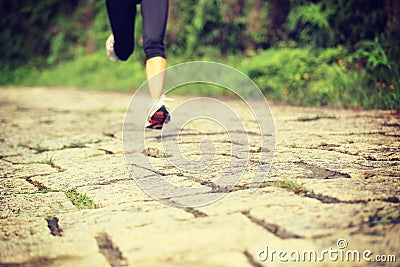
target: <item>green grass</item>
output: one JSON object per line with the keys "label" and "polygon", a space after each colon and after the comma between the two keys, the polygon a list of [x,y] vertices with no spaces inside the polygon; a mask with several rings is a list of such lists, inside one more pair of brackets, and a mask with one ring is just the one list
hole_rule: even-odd
{"label": "green grass", "polygon": [[[92,143],[98,143],[102,141],[99,139],[97,139],[89,142],[83,142],[77,141],[79,142],[73,142],[67,145],[64,145],[61,147],[53,150],[60,150],[76,148],[85,148],[87,144]],[[35,151],[36,154],[38,154],[52,150],[50,149],[51,148],[41,146],[40,144],[35,145],[37,146],[32,146],[27,143],[19,143],[18,142],[17,147],[21,147],[30,149]],[[53,158],[49,158],[49,159],[39,162],[29,162],[32,163],[37,163],[53,165],[54,163],[54,159]]]}
{"label": "green grass", "polygon": [[52,166],[54,165],[54,159],[55,158],[51,157],[47,159],[39,162],[39,163],[46,164]]}
{"label": "green grass", "polygon": [[29,148],[28,144],[23,143],[19,143],[18,142],[17,147],[28,148]]}
{"label": "green grass", "polygon": [[107,137],[115,138],[115,134],[111,132],[103,132],[102,134]]}
{"label": "green grass", "polygon": [[322,119],[334,119],[337,117],[330,115],[329,115],[322,113],[323,114],[318,114],[314,116],[305,116],[299,117],[298,116],[297,121],[307,122],[305,121],[312,121]]}
{"label": "green grass", "polygon": [[44,71],[39,74],[36,80],[26,81],[26,83],[33,83],[34,85],[55,86],[59,86],[75,88],[80,88],[100,90],[105,90],[128,91],[132,89],[136,89],[145,79],[144,66],[142,61],[135,60],[134,56],[127,63],[116,63],[108,61],[102,50],[98,52],[88,56],[79,57],[73,61],[63,63],[53,68]]}
{"label": "green grass", "polygon": [[78,194],[76,186],[75,188],[70,189],[65,192],[65,194],[72,204],[76,206],[79,210],[84,209],[92,209],[96,208],[96,205],[93,200],[89,198],[86,194],[87,193],[79,193]]}
{"label": "green grass", "polygon": [[76,148],[85,148],[86,146],[86,144],[82,142],[74,142],[68,145],[64,145],[61,149],[61,150],[65,149]]}
{"label": "green grass", "polygon": [[112,110],[104,108],[100,108],[102,109],[88,111],[85,115],[88,117],[98,116],[104,113],[111,113],[112,111]]}
{"label": "green grass", "polygon": [[281,181],[278,181],[273,184],[278,187],[283,188],[296,193],[301,193],[306,192],[308,191],[304,188],[304,184],[302,183],[300,183],[294,180],[285,180]]}
{"label": "green grass", "polygon": [[85,145],[90,144],[94,144],[102,142],[102,140],[100,139],[94,139],[94,140],[83,142],[79,141],[77,142],[73,142],[67,145],[63,145],[60,149],[60,150],[76,148],[84,148],[88,147]]}
{"label": "green grass", "polygon": [[46,119],[42,120],[38,123],[43,124],[50,124],[54,123],[54,120],[50,119]]}
{"label": "green grass", "polygon": [[30,192],[26,191],[16,192],[1,192],[1,195],[7,196],[12,195],[27,195],[40,194],[44,194],[58,192],[63,192],[62,190],[54,189],[46,189],[42,190],[34,191]]}
{"label": "green grass", "polygon": [[48,158],[44,160],[39,161],[35,161],[27,162],[27,164],[44,164],[52,166],[54,166],[54,159],[55,158],[52,157]]}
{"label": "green grass", "polygon": [[39,154],[45,152],[50,151],[50,149],[46,147],[43,147],[39,144],[37,144],[37,145],[33,147],[28,144],[30,143],[19,143],[18,142],[17,147],[21,147],[30,149],[35,151],[36,154]]}
{"label": "green grass", "polygon": [[46,147],[43,147],[39,144],[38,143],[35,147],[31,147],[31,149],[35,150],[35,154],[36,152],[37,154],[49,151],[50,149]]}
{"label": "green grass", "polygon": [[302,148],[302,146],[298,145],[295,143],[294,143],[289,146],[292,148]]}
{"label": "green grass", "polygon": [[371,227],[378,225],[393,224],[399,224],[400,222],[400,211],[396,210],[390,211],[384,211],[377,209],[373,215],[369,216],[368,223]]}
{"label": "green grass", "polygon": [[319,145],[319,147],[324,147],[328,146],[328,143],[324,142],[321,142]]}
{"label": "green grass", "polygon": [[54,165],[54,159],[55,158],[51,157],[44,160],[36,162],[38,163],[41,164],[46,164],[52,166]]}
{"label": "green grass", "polygon": [[[400,89],[394,84],[387,84],[384,88],[381,83],[377,83],[377,78],[370,74],[372,70],[356,62],[349,51],[342,47],[322,49],[296,48],[279,48],[257,51],[247,56],[241,54],[229,55],[225,58],[215,57],[192,58],[191,60],[207,60],[223,63],[233,67],[242,72],[255,82],[268,99],[293,105],[304,106],[327,106],[395,109],[400,110]],[[100,50],[90,55],[78,56],[74,60],[60,63],[55,66],[39,70],[29,64],[23,66],[11,73],[6,73],[9,77],[4,85],[11,86],[47,86],[114,91],[133,92],[145,82],[144,63],[140,53],[136,53],[126,62],[111,62],[104,56],[104,50]],[[227,94],[228,90],[218,86],[206,84],[193,84],[178,87],[173,92],[177,94],[202,94],[206,95],[221,94]],[[190,60],[169,54],[168,59],[169,66],[190,61]],[[328,117],[320,114],[315,117],[298,118],[303,121],[320,119]],[[88,112],[87,116],[97,116],[101,111]],[[41,123],[52,123],[50,121]]]}
{"label": "green grass", "polygon": [[172,156],[172,155],[164,151],[162,151],[157,148],[154,148],[148,147],[142,152],[147,156],[148,156],[156,158],[168,158]]}

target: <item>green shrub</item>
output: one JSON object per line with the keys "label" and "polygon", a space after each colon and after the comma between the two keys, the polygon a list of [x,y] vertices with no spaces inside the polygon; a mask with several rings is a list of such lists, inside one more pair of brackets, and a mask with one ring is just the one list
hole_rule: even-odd
{"label": "green shrub", "polygon": [[[308,106],[330,106],[353,107],[395,109],[400,109],[398,79],[399,75],[395,71],[395,66],[386,60],[382,49],[375,58],[364,50],[353,55],[344,48],[340,46],[336,48],[320,49],[290,49],[286,48],[263,51],[253,57],[245,59],[237,67],[246,73],[260,88],[266,96],[273,100],[280,101],[290,104]],[[367,58],[367,64],[363,65],[354,59]],[[376,80],[387,81],[378,83],[381,90],[377,91]]]}
{"label": "green shrub", "polygon": [[346,53],[345,49],[340,47],[335,49],[328,49],[323,53],[308,49],[290,49],[286,48],[280,49],[272,49],[261,52],[253,58],[244,60],[242,66],[243,70],[260,88],[271,99],[297,105],[310,105],[317,106],[333,104],[335,88],[328,82],[323,81],[328,79],[331,80],[336,74],[331,62],[334,62]]}
{"label": "green shrub", "polygon": [[[358,49],[349,57],[349,61],[365,68],[366,73],[364,83],[366,88],[369,88],[374,97],[371,99],[368,107],[376,108],[395,109],[400,109],[400,67],[398,63],[400,59],[400,53],[396,50],[390,47],[394,45],[400,45],[400,44],[395,41],[389,41],[384,39],[381,42],[378,37],[373,41],[360,41],[356,46]],[[386,45],[386,49],[382,48]],[[390,53],[385,52],[390,50]]]}
{"label": "green shrub", "polygon": [[[241,71],[252,79],[269,99],[294,105],[311,106],[331,106],[394,109],[400,110],[399,76],[397,67],[375,43],[365,43],[353,54],[343,47],[322,49],[298,48],[283,48],[263,50],[252,54],[246,57],[242,55],[232,55],[224,59],[210,56],[206,56],[201,59],[214,61],[216,59]],[[114,63],[107,60],[103,50],[89,55],[81,55],[74,60],[59,64],[52,68],[40,70],[28,65],[17,69],[0,78],[1,83],[9,85],[24,85],[57,86],[105,90],[120,90],[124,91],[137,89],[146,79],[143,62],[139,53],[135,53],[127,62]],[[197,84],[178,88],[173,92],[179,94],[200,94],[204,95],[225,94],[230,93],[221,87],[204,84]],[[190,59],[171,56],[167,59],[170,66]]]}

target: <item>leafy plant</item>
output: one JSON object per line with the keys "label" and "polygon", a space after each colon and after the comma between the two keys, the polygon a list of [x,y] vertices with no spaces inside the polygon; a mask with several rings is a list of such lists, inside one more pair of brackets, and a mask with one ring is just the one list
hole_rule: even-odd
{"label": "leafy plant", "polygon": [[314,116],[307,116],[299,117],[298,116],[297,121],[301,121],[305,122],[308,121],[312,121],[326,118],[327,119],[334,119],[337,117],[329,115],[322,113],[320,114],[318,114]]}
{"label": "leafy plant", "polygon": [[294,180],[284,180],[282,181],[278,181],[275,185],[277,186],[288,190],[297,193],[307,192],[308,191],[304,188],[304,184],[302,183],[300,183]]}
{"label": "leafy plant", "polygon": [[50,149],[46,147],[43,147],[39,144],[38,144],[34,147],[31,148],[37,152],[35,153],[39,153],[37,154],[49,151]]}
{"label": "leafy plant", "polygon": [[291,9],[287,19],[287,27],[295,36],[301,43],[310,45],[315,46],[328,46],[332,45],[334,35],[328,20],[329,16],[333,14],[333,10],[328,9],[326,10],[322,10],[322,3],[308,3],[304,5],[298,5]]}
{"label": "leafy plant", "polygon": [[400,109],[400,80],[399,82],[400,74],[400,68],[397,63],[397,59],[392,60],[388,57],[379,40],[377,37],[372,41],[360,41],[356,46],[358,48],[354,54],[349,57],[349,60],[353,62],[358,62],[355,64],[365,64],[366,74],[365,78],[368,79],[364,83],[367,88],[376,89],[373,91],[379,100],[371,101],[371,107],[380,107],[373,104],[382,103],[380,108]]}
{"label": "leafy plant", "polygon": [[73,205],[74,205],[79,209],[92,209],[96,208],[94,201],[87,196],[86,193],[78,193],[76,187],[70,189],[65,192],[66,195]]}

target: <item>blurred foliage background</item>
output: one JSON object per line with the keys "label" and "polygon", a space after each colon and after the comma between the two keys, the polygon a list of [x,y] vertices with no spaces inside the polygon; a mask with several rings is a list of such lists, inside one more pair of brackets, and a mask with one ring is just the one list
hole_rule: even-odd
{"label": "blurred foliage background", "polygon": [[[169,19],[166,38],[167,54],[170,65],[192,60],[209,60],[224,63],[237,68],[253,79],[269,99],[297,105],[379,108],[400,110],[400,0],[368,0],[170,0]],[[141,47],[141,16],[136,17],[136,51],[127,63],[112,63],[105,58],[104,44],[110,29],[104,1],[86,0],[44,0],[40,1],[26,0],[1,0],[0,5],[0,59],[0,86],[33,86],[38,85],[71,87],[102,90],[135,90],[145,80],[144,65],[144,54]],[[198,93],[191,88],[190,93],[223,94],[223,90],[212,91],[200,86]]]}

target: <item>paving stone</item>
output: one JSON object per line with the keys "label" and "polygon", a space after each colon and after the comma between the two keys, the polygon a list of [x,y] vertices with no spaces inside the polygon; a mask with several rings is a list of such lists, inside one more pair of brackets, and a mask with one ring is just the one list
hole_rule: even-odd
{"label": "paving stone", "polygon": [[11,217],[44,217],[50,215],[66,212],[75,211],[76,209],[67,198],[63,192],[57,192],[41,193],[39,192],[32,194],[28,192],[27,193],[23,192],[22,194],[18,194],[4,195],[0,196],[0,204],[1,202],[0,210],[1,218],[3,219]]}
{"label": "paving stone", "polygon": [[[399,117],[385,110],[358,111],[341,109],[292,107],[278,104],[271,105],[276,132],[270,127],[261,137],[258,121],[244,102],[227,98],[219,100],[222,106],[212,106],[216,101],[185,102],[191,97],[177,96],[171,104],[173,121],[162,131],[143,130],[141,122],[125,121],[126,132],[122,133],[125,111],[131,100],[131,94],[73,90],[58,88],[1,88],[0,96],[0,265],[35,266],[311,266],[379,266],[374,262],[329,261],[317,262],[281,262],[276,254],[281,250],[304,252],[315,250],[317,254],[328,248],[338,249],[338,240],[347,243],[347,250],[372,250],[374,255],[397,255],[397,262],[378,265],[397,266],[400,258],[399,229],[400,160]],[[95,208],[79,210],[64,193],[72,189],[76,190],[77,202],[93,201]],[[147,111],[148,95],[138,95],[138,105],[127,110],[128,115]],[[222,127],[216,120],[202,118],[188,122],[184,119],[201,113],[214,117],[225,123]],[[260,258],[266,248],[275,251],[275,259],[271,262],[271,255],[264,261]],[[255,111],[266,109],[265,103],[255,101],[250,104]],[[192,104],[181,113],[177,108],[184,102]],[[224,117],[226,109],[235,109],[235,116]],[[258,186],[254,193],[248,189],[253,186]],[[163,186],[164,181],[172,186]]]}
{"label": "paving stone", "polygon": [[[158,223],[144,226],[139,229],[110,229],[110,234],[115,242],[119,244],[122,251],[132,265],[144,265],[148,262],[182,262],[189,265],[212,266],[211,261],[213,255],[221,253],[226,253],[234,251],[240,252],[244,254],[247,250],[255,259],[258,251],[263,249],[267,245],[279,249],[289,245],[293,249],[304,247],[308,247],[312,250],[313,246],[310,241],[298,240],[283,241],[263,229],[259,226],[250,222],[246,217],[241,214],[234,214],[214,217],[203,217],[200,219],[192,219],[189,224],[184,221],[176,221],[170,222],[163,220]],[[235,258],[231,259],[227,258],[223,264],[226,266],[234,265]],[[173,232],[174,240],[169,239]]]}
{"label": "paving stone", "polygon": [[1,179],[0,188],[0,195],[7,195],[15,193],[34,193],[38,191],[38,190],[35,186],[24,179],[7,178],[3,178]]}
{"label": "paving stone", "polygon": [[6,163],[2,162],[0,166],[0,177],[5,178],[23,179],[26,178],[42,176],[53,174],[58,172],[56,169],[47,164],[40,163],[24,164],[14,164],[7,162]]}
{"label": "paving stone", "polygon": [[47,222],[44,218],[9,218],[7,219],[0,219],[0,223],[2,231],[0,246],[0,255],[1,263],[7,265],[17,264],[39,266],[47,265],[54,266],[109,266],[104,256],[100,254],[95,240],[89,233],[89,232],[80,225],[64,225],[60,221],[59,226],[61,230],[60,235],[52,235]]}

